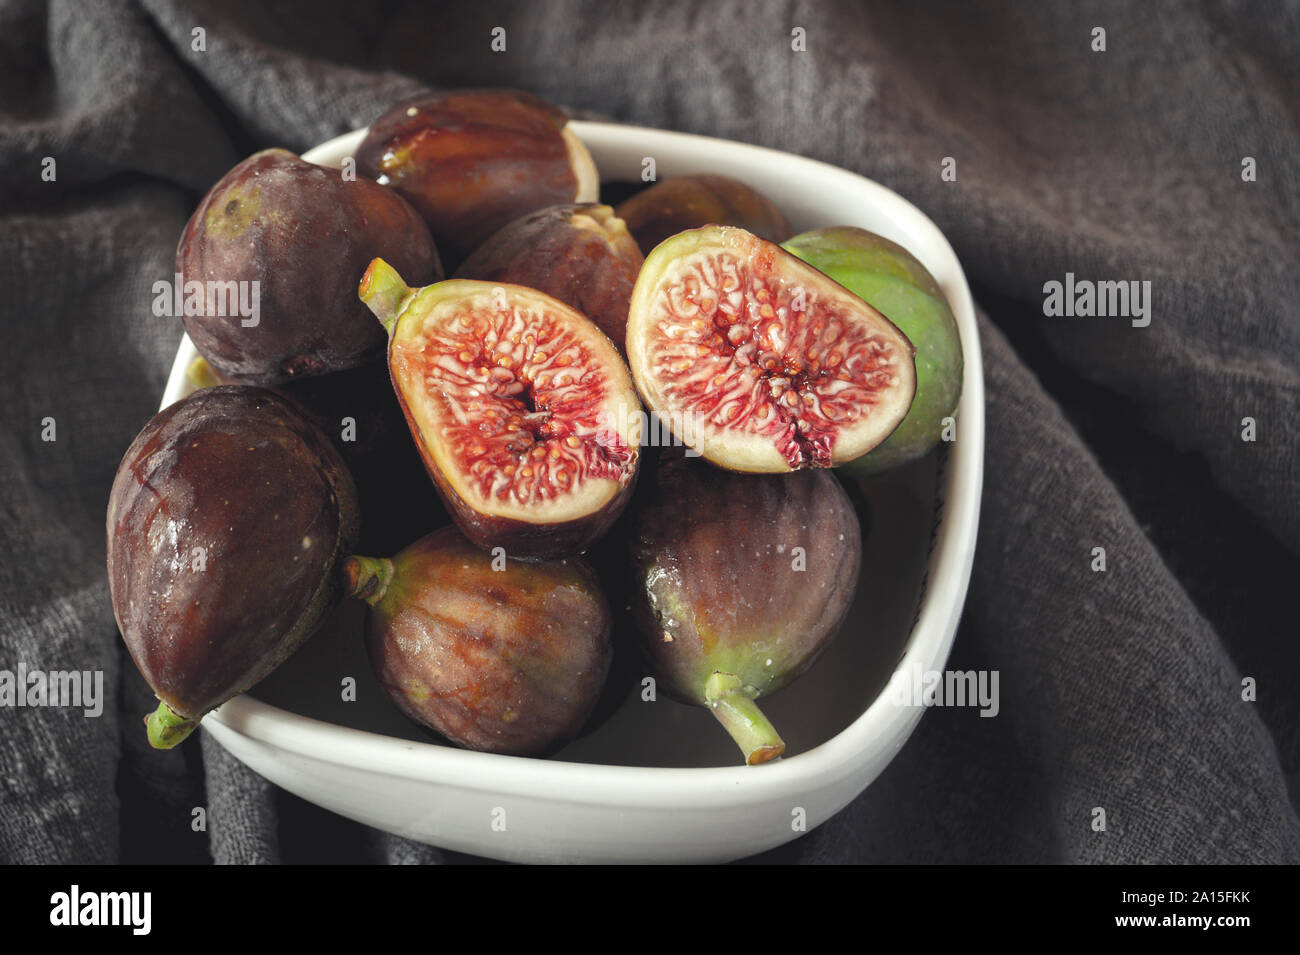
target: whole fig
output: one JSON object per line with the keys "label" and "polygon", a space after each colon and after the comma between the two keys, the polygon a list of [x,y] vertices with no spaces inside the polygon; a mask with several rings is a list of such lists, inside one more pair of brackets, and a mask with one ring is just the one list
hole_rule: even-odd
{"label": "whole fig", "polygon": [[548,207],[528,214],[506,225],[476,250],[456,272],[456,278],[522,285],[548,294],[590,318],[622,351],[631,296],[644,257],[624,225],[609,206],[596,204],[569,204]]}
{"label": "whole fig", "polygon": [[772,242],[782,242],[794,232],[785,216],[773,202],[757,190],[734,178],[711,174],[675,176],[658,183],[618,204],[617,211],[645,255],[667,238],[684,231],[710,225],[736,226]]}
{"label": "whole fig", "polygon": [[709,708],[742,750],[749,765],[781,756],[785,744],[754,701],[789,684],[807,669],[830,642],[847,613],[856,588],[862,558],[859,521],[846,494],[829,471],[803,471],[780,475],[742,475],[717,469],[697,459],[666,454],[661,458],[649,496],[633,521],[630,545],[635,588],[634,611],[643,650],[662,686],[680,700]]}
{"label": "whole fig", "polygon": [[201,390],[155,414],[128,449],[114,479],[107,511],[107,569],[115,617],[131,656],[161,702],[146,721],[151,744],[170,749],[190,733],[205,713],[254,685],[281,663],[314,631],[341,594],[336,566],[355,546],[359,529],[356,490],[343,462],[327,438],[280,395],[248,386],[219,386]]}
{"label": "whole fig", "polygon": [[373,123],[357,152],[358,169],[401,194],[422,214],[451,269],[500,228],[529,211],[559,203],[594,201],[598,197],[599,177],[589,152],[568,126],[568,116],[562,110],[531,94],[508,89],[453,90],[421,95],[393,106]]}
{"label": "whole fig", "polygon": [[610,611],[590,569],[581,560],[523,561],[493,557],[478,549],[450,526],[421,539],[390,559],[351,557],[342,566],[349,593],[368,601],[367,645],[377,675],[395,705],[409,717],[464,747],[488,752],[530,756],[549,754],[577,735],[598,700],[611,662]]}
{"label": "whole fig", "polygon": [[341,172],[309,163],[283,149],[268,149],[249,157],[226,174],[203,199],[182,233],[175,258],[183,325],[198,350],[224,378],[244,384],[274,385],[291,379],[352,368],[382,356],[386,339],[354,296],[355,282],[376,254],[392,259],[405,273],[423,282],[443,277],[438,253],[420,216],[398,195],[364,178],[345,179]]}

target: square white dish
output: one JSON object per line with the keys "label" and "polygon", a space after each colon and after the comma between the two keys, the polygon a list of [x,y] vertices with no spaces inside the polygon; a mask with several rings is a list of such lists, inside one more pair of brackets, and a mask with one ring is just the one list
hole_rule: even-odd
{"label": "square white dish", "polygon": [[[801,815],[809,831],[845,806],[879,775],[914,730],[924,708],[900,706],[879,693],[895,669],[943,670],[969,586],[982,481],[984,401],[979,343],[972,301],[960,263],[938,228],[914,206],[876,182],[813,160],[745,144],[638,127],[575,121],[571,127],[592,153],[604,181],[638,181],[644,157],[654,157],[659,179],[702,171],[734,176],[767,194],[799,230],[849,224],[882,234],[911,250],[939,281],[957,319],[966,360],[956,442],[917,464],[858,486],[872,512],[864,527],[863,585],[839,637],[807,675],[763,704],[789,744],[788,757],[757,767],[738,766],[739,754],[707,712],[660,698],[644,702],[636,681],[586,735],[549,760],[479,754],[438,743],[394,711],[370,673],[361,639],[361,608],[350,605],[266,682],[208,715],[202,724],[226,749],[258,773],[296,795],[359,822],[430,844],[508,861],[677,862],[726,861],[765,851],[797,837]],[[331,140],[303,155],[309,161],[338,168],[365,136],[362,130]],[[181,343],[162,403],[164,407],[192,390],[185,371],[197,354],[187,337]],[[357,679],[357,701],[341,700],[340,678]],[[619,667],[637,667],[621,645]]]}

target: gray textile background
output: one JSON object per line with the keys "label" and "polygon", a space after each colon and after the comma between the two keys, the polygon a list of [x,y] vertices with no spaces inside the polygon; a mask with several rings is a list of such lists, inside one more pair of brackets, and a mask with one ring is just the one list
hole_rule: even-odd
{"label": "gray textile background", "polygon": [[[370,121],[390,102],[425,86],[510,85],[619,120],[751,141],[828,161],[883,181],[925,210],[950,237],[977,294],[988,391],[986,487],[974,579],[951,666],[1001,670],[1000,718],[937,708],[878,782],[835,820],[768,858],[783,861],[1300,862],[1300,778],[1300,437],[1300,4],[1290,3],[995,4],[679,3],[396,4],[216,2],[3,0],[0,20],[0,667],[103,668],[110,698],[99,720],[57,708],[0,710],[0,862],[438,860],[452,856],[365,830],[276,791],[205,738],[169,755],[149,752],[138,721],[152,697],[122,650],[108,599],[103,556],[103,510],[115,466],[155,407],[180,336],[179,322],[151,316],[151,282],[171,276],[174,242],[200,194],[241,157],[270,144],[298,150]],[[1117,320],[1044,318],[1042,284],[1070,271],[1081,278],[1152,281],[1154,316],[1145,330]],[[190,807],[208,806],[208,833],[190,832]],[[494,25],[508,28],[508,53],[488,51]],[[1240,700],[1242,675],[1258,680],[1258,702]],[[1107,807],[1108,832],[1090,829],[1092,806]],[[57,157],[57,182],[40,182],[43,156]],[[1095,545],[1107,547],[1107,573],[1089,570]],[[807,29],[807,53],[790,51],[792,27]],[[943,156],[957,158],[957,182],[939,178]],[[1090,50],[1092,27],[1107,29],[1107,51]],[[1240,440],[1244,416],[1258,422],[1255,443]],[[207,52],[191,51],[193,27],[206,29]],[[1242,157],[1256,158],[1257,181],[1242,181]],[[57,441],[40,440],[43,418],[56,419]]]}

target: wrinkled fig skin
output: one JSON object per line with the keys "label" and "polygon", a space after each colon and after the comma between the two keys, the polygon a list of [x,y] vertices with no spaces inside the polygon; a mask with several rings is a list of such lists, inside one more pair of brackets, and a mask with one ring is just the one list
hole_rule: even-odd
{"label": "wrinkled fig skin", "polygon": [[116,474],[107,512],[107,566],[114,613],[129,651],[146,680],[174,715],[190,722],[261,680],[310,635],[340,594],[336,565],[356,544],[359,526],[356,492],[344,463],[326,438],[289,403],[272,392],[245,386],[219,386],[199,391],[156,414],[130,446]]}
{"label": "wrinkled fig skin", "polygon": [[[630,543],[635,584],[633,608],[643,649],[664,690],[685,702],[709,706],[708,684],[715,672],[734,675],[751,701],[788,685],[808,668],[834,636],[850,606],[857,584],[861,559],[860,526],[849,499],[831,472],[817,470],[778,475],[741,475],[714,468],[700,460],[664,454],[655,473],[654,486],[633,522]],[[755,758],[751,747],[737,737],[751,764],[771,756]],[[799,554],[802,547],[803,570],[796,569]],[[728,720],[712,707],[729,731]]]}
{"label": "wrinkled fig skin", "polygon": [[237,309],[212,307],[213,314],[183,316],[184,327],[200,353],[226,378],[242,383],[269,386],[300,377],[352,368],[382,356],[386,339],[355,295],[355,283],[373,257],[382,255],[418,281],[438,281],[443,275],[438,253],[421,218],[401,197],[362,177],[345,181],[340,172],[306,162],[284,149],[269,149],[249,157],[227,173],[205,197],[186,226],[176,252],[176,270],[186,282],[259,282],[259,312],[256,326],[245,327]]}
{"label": "wrinkled fig skin", "polygon": [[593,321],[622,352],[632,290],[644,258],[624,224],[608,206],[589,203],[559,205],[532,212],[508,224],[485,243],[457,270],[455,277],[521,285],[539,290],[573,307]]}
{"label": "wrinkled fig skin", "polygon": [[[392,188],[410,202],[425,219],[449,267],[460,262],[501,227],[531,210],[574,200],[579,186],[562,132],[569,119],[564,112],[532,94],[507,90],[467,90],[422,95],[398,104],[373,123],[357,154],[358,170]],[[405,276],[415,277],[394,263]]]}
{"label": "wrinkled fig skin", "polygon": [[300,379],[275,389],[295,403],[330,439],[341,455],[356,483],[364,521],[358,549],[367,553],[393,553],[414,537],[447,524],[450,520],[436,492],[429,486],[429,479],[391,383],[386,365],[382,362],[343,372]]}
{"label": "wrinkled fig skin", "polygon": [[616,214],[624,220],[645,256],[669,236],[688,230],[710,225],[738,226],[768,241],[779,243],[793,235],[793,230],[783,214],[766,196],[737,180],[724,176],[703,174],[675,177],[662,181],[617,205]]}
{"label": "wrinkled fig skin", "polygon": [[452,527],[424,537],[386,562],[362,558],[344,563],[344,578],[372,604],[367,627],[367,646],[378,678],[397,707],[410,718],[464,747],[487,752],[525,756],[550,755],[578,734],[598,700],[611,663],[611,613],[590,569],[577,559],[533,563],[508,560],[503,570],[493,570],[493,558],[476,548]]}

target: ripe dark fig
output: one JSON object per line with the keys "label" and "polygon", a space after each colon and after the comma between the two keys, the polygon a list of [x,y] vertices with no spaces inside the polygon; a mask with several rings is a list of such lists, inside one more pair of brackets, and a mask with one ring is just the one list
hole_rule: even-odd
{"label": "ripe dark fig", "polygon": [[497,230],[529,211],[559,203],[592,202],[598,198],[599,178],[589,152],[568,127],[567,114],[532,94],[509,90],[463,90],[420,95],[392,108],[373,123],[357,154],[358,168],[405,197],[424,217],[446,261],[454,267]]}
{"label": "ripe dark fig", "polygon": [[741,181],[721,175],[701,174],[674,177],[658,183],[619,204],[616,210],[646,256],[665,239],[681,232],[709,225],[727,225],[739,227],[771,242],[783,242],[794,233],[787,219],[770,199]]}
{"label": "ripe dark fig", "polygon": [[550,207],[524,215],[497,232],[456,271],[456,278],[521,285],[541,291],[569,305],[592,321],[622,350],[631,293],[644,259],[639,248],[610,206],[594,204],[571,204]]}
{"label": "ripe dark fig", "polygon": [[833,467],[855,459],[880,444],[902,421],[912,403],[916,381],[913,346],[900,330],[872,306],[788,252],[741,229],[715,225],[682,233],[662,242],[646,259],[633,293],[625,342],[629,364],[643,401],[685,442],[720,467],[747,472],[776,473],[810,467]]}
{"label": "ripe dark fig", "polygon": [[397,707],[409,717],[464,747],[487,752],[531,756],[550,754],[576,736],[598,701],[612,658],[609,608],[589,568],[579,559],[536,562],[493,558],[479,550],[450,526],[421,539],[390,559],[354,557],[344,561],[343,575],[348,592],[370,603],[366,640],[376,674]]}
{"label": "ripe dark fig", "polygon": [[272,385],[296,378],[356,367],[383,354],[384,336],[354,297],[354,281],[373,257],[383,255],[419,281],[435,281],[443,276],[437,252],[422,219],[401,197],[364,178],[344,179],[340,171],[314,165],[281,148],[256,153],[233,168],[207,194],[187,224],[176,250],[176,271],[184,302],[182,320],[191,340],[216,371],[229,380],[247,384]]}
{"label": "ripe dark fig", "polygon": [[584,316],[548,295],[519,286],[451,279],[422,289],[410,289],[387,263],[375,259],[362,280],[359,294],[390,331],[389,368],[393,385],[427,469],[457,524],[474,543],[487,551],[500,546],[515,557],[552,557],[580,553],[608,529],[630,499],[638,468],[642,412],[625,365],[609,339]]}
{"label": "ripe dark fig", "polygon": [[116,474],[107,510],[107,568],[115,616],[133,661],[162,702],[146,720],[149,740],[157,748],[170,748],[186,738],[206,712],[253,686],[287,658],[315,629],[340,595],[337,565],[355,546],[359,525],[356,490],[343,462],[328,440],[285,399],[261,388],[219,385],[198,391],[155,415],[130,446]]}
{"label": "ripe dark fig", "polygon": [[643,649],[662,687],[681,700],[709,708],[740,747],[750,765],[781,756],[785,744],[754,701],[789,684],[810,666],[835,635],[853,599],[861,560],[860,528],[851,503],[833,475],[823,470],[760,476],[730,473],[686,457],[664,455],[656,472],[653,489],[635,516],[630,543],[635,579],[634,611]]}

